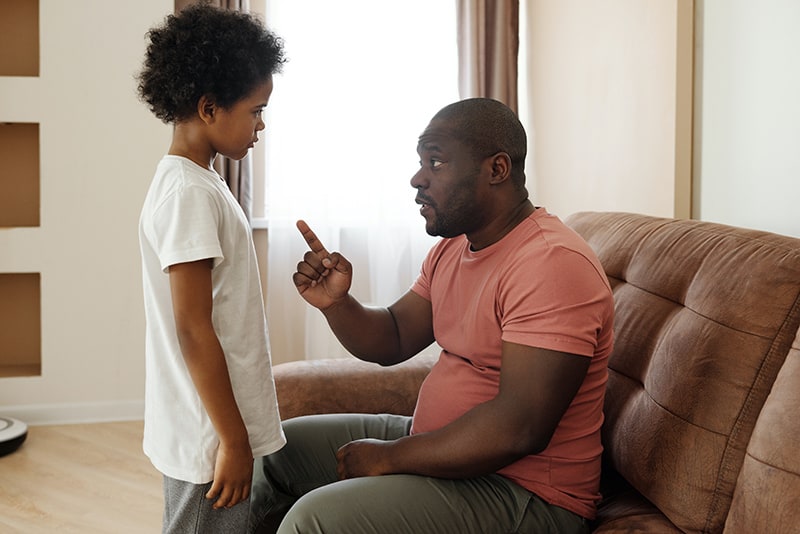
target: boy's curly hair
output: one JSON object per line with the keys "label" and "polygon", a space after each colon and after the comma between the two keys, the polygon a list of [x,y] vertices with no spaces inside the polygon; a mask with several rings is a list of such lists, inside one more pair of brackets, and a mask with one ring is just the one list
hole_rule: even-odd
{"label": "boy's curly hair", "polygon": [[175,123],[190,118],[196,111],[197,102],[204,95],[209,95],[222,109],[230,108],[273,74],[279,72],[285,60],[282,40],[268,30],[253,16],[240,12],[216,8],[206,4],[196,4],[187,7],[177,14],[168,16],[162,25],[152,28],[147,34],[149,41],[142,70],[137,76],[139,97],[159,119],[166,123]]}

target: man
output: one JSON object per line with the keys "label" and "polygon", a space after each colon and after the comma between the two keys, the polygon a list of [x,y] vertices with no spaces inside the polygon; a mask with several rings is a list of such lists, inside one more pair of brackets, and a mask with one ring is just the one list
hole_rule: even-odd
{"label": "man", "polygon": [[279,532],[397,533],[587,532],[599,496],[602,408],[607,372],[606,361],[612,346],[613,298],[603,270],[589,246],[555,217],[530,203],[525,185],[526,134],[515,114],[500,102],[479,98],[457,102],[439,110],[418,140],[421,168],[411,180],[428,234],[442,236],[424,261],[420,276],[407,293],[387,308],[365,308],[349,294],[353,267],[341,254],[328,252],[302,220],[297,225],[310,247],[293,278],[300,295],[310,304],[321,310],[341,343],[358,358],[388,366],[408,359],[435,341],[444,349],[422,387],[413,418],[388,415],[328,415],[299,418],[284,423],[287,447],[263,460],[253,495],[273,530],[285,513]]}

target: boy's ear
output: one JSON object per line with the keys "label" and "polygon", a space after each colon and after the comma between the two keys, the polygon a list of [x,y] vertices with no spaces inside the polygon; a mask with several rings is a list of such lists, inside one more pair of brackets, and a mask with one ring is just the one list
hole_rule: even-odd
{"label": "boy's ear", "polygon": [[216,103],[208,95],[204,95],[198,100],[197,107],[198,116],[206,123],[209,124],[214,121],[216,110]]}

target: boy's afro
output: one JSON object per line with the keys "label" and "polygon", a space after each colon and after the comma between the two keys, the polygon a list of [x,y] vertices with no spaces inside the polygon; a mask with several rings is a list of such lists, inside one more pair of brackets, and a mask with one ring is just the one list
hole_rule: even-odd
{"label": "boy's afro", "polygon": [[280,69],[285,61],[282,39],[267,30],[257,19],[245,13],[212,7],[206,4],[197,4],[187,7],[177,14],[168,16],[162,25],[151,29],[147,34],[149,41],[142,71],[138,75],[138,93],[141,100],[146,103],[154,114],[165,123],[175,123],[189,118],[195,113],[197,103],[203,95],[209,95],[221,108],[229,108]]}

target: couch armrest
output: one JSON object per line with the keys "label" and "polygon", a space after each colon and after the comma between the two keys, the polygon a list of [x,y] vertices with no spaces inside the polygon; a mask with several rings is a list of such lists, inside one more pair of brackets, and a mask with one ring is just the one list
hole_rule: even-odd
{"label": "couch armrest", "polygon": [[401,415],[412,415],[420,386],[436,359],[436,355],[419,355],[404,363],[389,367],[384,367],[352,358],[296,361],[279,364],[273,368],[279,407],[282,420],[304,415],[330,413],[389,413]]}

